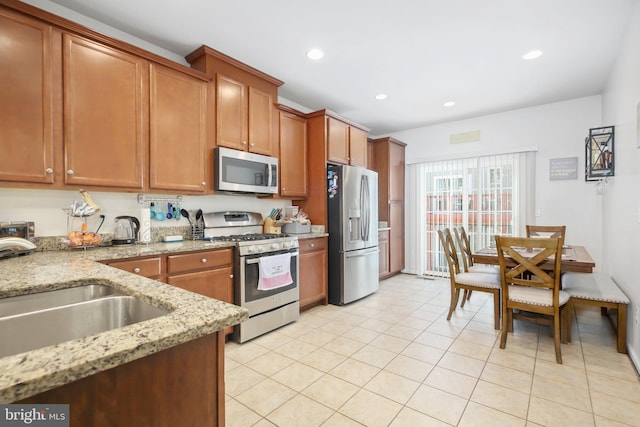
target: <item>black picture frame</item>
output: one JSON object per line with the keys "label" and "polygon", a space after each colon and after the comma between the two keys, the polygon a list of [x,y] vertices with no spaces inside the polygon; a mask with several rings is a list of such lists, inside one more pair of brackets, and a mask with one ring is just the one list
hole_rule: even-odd
{"label": "black picture frame", "polygon": [[585,139],[585,181],[598,181],[607,177],[615,176],[614,134],[614,126],[593,128],[589,129],[589,134]]}

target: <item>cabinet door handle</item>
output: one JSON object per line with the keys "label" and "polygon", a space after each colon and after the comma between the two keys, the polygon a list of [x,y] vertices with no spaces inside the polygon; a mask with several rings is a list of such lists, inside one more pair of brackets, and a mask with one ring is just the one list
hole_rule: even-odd
{"label": "cabinet door handle", "polygon": [[71,169],[69,169],[68,171],[67,169],[67,174],[69,175],[73,175],[74,173],[75,172]]}
{"label": "cabinet door handle", "polygon": [[202,186],[206,186],[206,181],[202,181],[201,184]]}
{"label": "cabinet door handle", "polygon": [[310,243],[309,246],[311,247],[315,247],[315,244],[314,243]]}
{"label": "cabinet door handle", "polygon": [[140,273],[141,269],[139,267],[135,267],[133,270],[134,273]]}
{"label": "cabinet door handle", "polygon": [[247,145],[247,142],[246,141],[242,141],[242,145]]}
{"label": "cabinet door handle", "polygon": [[235,277],[233,276],[235,275],[231,274],[230,273],[229,278],[233,279]]}
{"label": "cabinet door handle", "polygon": [[287,189],[284,187],[282,187],[282,191],[285,191]]}
{"label": "cabinet door handle", "polygon": [[205,264],[207,263],[207,259],[206,258],[202,258],[201,261],[204,265]]}
{"label": "cabinet door handle", "polygon": [[250,146],[253,147],[254,147],[255,144],[254,143],[250,143]]}
{"label": "cabinet door handle", "polygon": [[45,170],[47,174],[51,174],[53,173],[53,169],[52,168],[48,168]]}

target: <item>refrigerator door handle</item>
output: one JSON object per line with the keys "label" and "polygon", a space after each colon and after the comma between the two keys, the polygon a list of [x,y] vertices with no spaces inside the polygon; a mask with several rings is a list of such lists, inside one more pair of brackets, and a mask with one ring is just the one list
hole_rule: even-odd
{"label": "refrigerator door handle", "polygon": [[365,204],[363,208],[364,210],[364,225],[363,229],[364,231],[363,236],[363,240],[367,241],[369,240],[370,218],[370,208],[371,210],[370,201],[370,194],[369,181],[366,175],[363,178],[363,184],[364,202]]}
{"label": "refrigerator door handle", "polygon": [[360,251],[355,251],[355,253],[351,254],[347,253],[346,255],[345,253],[345,258],[353,258],[364,257],[375,254],[379,253],[380,251],[379,249],[375,248],[375,249],[364,252]]}
{"label": "refrigerator door handle", "polygon": [[368,241],[369,237],[369,220],[370,216],[369,195],[369,184],[367,175],[361,175],[360,198],[360,202],[362,214],[361,226],[360,228],[361,234],[361,239],[364,241]]}

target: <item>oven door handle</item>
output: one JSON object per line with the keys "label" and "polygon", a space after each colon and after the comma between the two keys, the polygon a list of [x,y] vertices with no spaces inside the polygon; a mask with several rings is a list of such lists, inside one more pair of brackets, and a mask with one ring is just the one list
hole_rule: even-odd
{"label": "oven door handle", "polygon": [[[258,258],[252,258],[245,261],[245,264],[257,264],[259,261],[260,257],[256,257]],[[290,256],[294,257],[299,255],[299,252],[292,252]],[[270,255],[265,255],[268,256]]]}

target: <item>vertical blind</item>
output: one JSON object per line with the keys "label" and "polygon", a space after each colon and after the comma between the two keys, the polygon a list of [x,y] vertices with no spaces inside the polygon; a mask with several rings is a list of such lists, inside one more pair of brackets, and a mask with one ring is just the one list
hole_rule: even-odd
{"label": "vertical blind", "polygon": [[464,226],[470,240],[472,251],[491,245],[495,235],[518,235],[523,231],[533,205],[533,180],[529,176],[533,171],[534,152],[495,155],[408,165],[408,174],[407,178],[409,195],[408,216],[409,230],[417,230],[407,241],[407,272],[424,275],[439,276],[448,276],[448,267],[437,233],[440,229]]}

